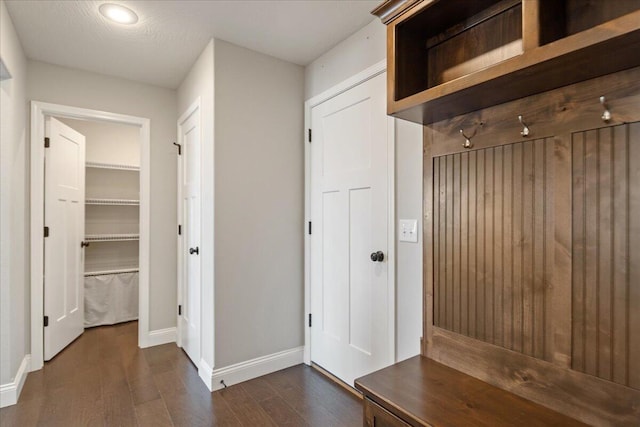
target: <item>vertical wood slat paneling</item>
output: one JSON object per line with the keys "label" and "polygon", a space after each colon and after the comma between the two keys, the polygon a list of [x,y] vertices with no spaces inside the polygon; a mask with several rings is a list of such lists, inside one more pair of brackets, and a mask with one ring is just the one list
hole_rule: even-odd
{"label": "vertical wood slat paneling", "polygon": [[453,210],[452,214],[453,232],[452,241],[453,263],[454,267],[452,273],[452,318],[453,316],[452,330],[460,333],[461,327],[461,291],[460,287],[461,281],[461,270],[460,266],[461,252],[460,238],[461,232],[460,225],[461,209],[461,181],[462,177],[461,164],[461,156],[454,156],[452,171],[461,171],[453,174]]}
{"label": "vertical wood slat paneling", "polygon": [[512,349],[514,340],[513,333],[513,317],[514,313],[513,306],[513,256],[512,243],[513,239],[513,196],[514,192],[513,183],[513,145],[507,145],[502,147],[503,151],[503,169],[502,182],[504,194],[503,207],[503,222],[501,239],[503,248],[501,256],[503,268],[503,275],[504,281],[502,289],[503,289],[503,345],[505,348]]}
{"label": "vertical wood slat paneling", "polygon": [[476,228],[477,232],[476,245],[476,300],[476,316],[474,320],[476,327],[476,337],[481,340],[485,340],[485,250],[484,246],[485,238],[485,213],[484,209],[485,203],[485,191],[484,187],[485,175],[485,155],[487,150],[477,150],[477,172],[475,184],[476,186],[476,204],[475,208],[476,214]]}
{"label": "vertical wood slat paneling", "polygon": [[494,239],[493,222],[495,215],[493,208],[493,202],[495,194],[494,183],[494,163],[495,149],[492,148],[485,151],[484,201],[484,205],[479,207],[485,213],[484,218],[484,246],[483,250],[484,256],[484,305],[485,309],[484,328],[484,340],[488,342],[494,342],[494,329],[493,325],[494,317],[494,292],[495,286],[494,282],[493,269]]}
{"label": "vertical wood slat paneling", "polygon": [[628,385],[636,389],[640,389],[640,343],[640,295],[640,251],[637,250],[640,233],[640,189],[638,185],[640,181],[640,121],[630,125],[627,142],[628,154],[627,160],[628,180],[628,231],[627,236],[632,236],[634,246],[632,251],[630,240],[627,241],[628,262],[627,269],[628,273],[627,288],[628,292],[627,305],[627,333],[629,345],[627,355],[627,361]]}
{"label": "vertical wood slat paneling", "polygon": [[469,241],[469,229],[468,225],[469,213],[469,197],[468,193],[469,183],[469,153],[466,152],[461,155],[460,207],[460,323],[461,327],[459,332],[465,335],[469,333],[469,329],[468,325],[469,319],[469,246],[465,243]]}
{"label": "vertical wood slat paneling", "polygon": [[512,321],[513,337],[513,345],[512,350],[523,352],[522,331],[523,333],[523,302],[522,281],[523,273],[522,264],[523,258],[522,243],[523,205],[522,207],[523,179],[522,175],[524,159],[523,152],[523,144],[514,144],[513,155],[513,167],[512,172],[513,188],[512,211],[513,209],[512,236],[513,239],[511,243],[512,249],[511,253],[512,271],[512,307],[513,317]]}
{"label": "vertical wood slat paneling", "polygon": [[441,296],[440,282],[439,255],[439,235],[437,227],[440,225],[439,212],[440,191],[439,176],[439,171],[440,159],[434,159],[432,163],[432,177],[433,183],[432,187],[433,203],[433,223],[432,221],[434,232],[432,233],[433,251],[433,278],[434,282],[433,291],[433,318],[434,324],[441,324],[440,313],[440,308],[441,304],[439,300]]}
{"label": "vertical wood slat paneling", "polygon": [[[491,321],[494,327],[493,334],[494,342],[504,343],[504,338],[503,334],[504,324],[503,314],[504,310],[503,297],[504,291],[503,268],[503,239],[500,233],[494,233],[492,245],[493,253],[493,299],[493,311]],[[491,229],[500,229],[503,225],[503,202],[504,198],[503,189],[503,147],[494,147],[493,204],[491,208],[493,211]]]}
{"label": "vertical wood slat paneling", "polygon": [[475,321],[477,313],[477,260],[476,241],[478,240],[477,223],[477,194],[475,182],[477,181],[477,152],[472,150],[469,154],[468,166],[469,164],[469,176],[468,187],[469,191],[468,198],[469,199],[468,206],[469,206],[468,217],[469,239],[467,243],[468,259],[468,305],[469,309],[468,314],[468,337],[477,337],[477,326]]}
{"label": "vertical wood slat paneling", "polygon": [[551,168],[553,139],[521,142],[503,146],[433,158],[434,188],[439,189],[433,200],[435,209],[433,227],[434,255],[434,287],[440,295],[434,301],[435,325],[441,328],[543,359],[548,355],[545,325],[548,316],[545,302],[551,266],[547,262],[550,242],[546,238],[553,224],[546,217],[551,188],[546,174]]}
{"label": "vertical wood slat paneling", "polygon": [[[585,263],[585,272],[582,284],[583,288],[585,312],[591,314],[584,316],[583,333],[586,349],[596,348],[597,301],[596,292],[598,285],[598,263],[597,221],[598,209],[591,209],[587,207],[597,206],[599,186],[597,178],[598,172],[598,160],[596,131],[587,131],[585,135],[584,147],[585,153],[585,177],[584,182],[585,196],[585,216],[584,233],[585,255],[587,260],[595,261]],[[596,352],[586,350],[584,363],[585,367],[584,372],[596,376]]]}
{"label": "vertical wood slat paneling", "polygon": [[585,202],[584,198],[585,190],[585,151],[584,134],[572,134],[572,173],[573,177],[572,192],[573,209],[572,214],[572,290],[572,359],[572,368],[579,371],[585,371],[584,338],[585,334],[583,329],[584,321],[583,317],[586,311],[584,307],[584,290],[585,270],[586,266],[584,263],[578,264],[575,260],[583,260],[585,256],[585,219],[584,210]]}
{"label": "vertical wood slat paneling", "polygon": [[454,304],[454,295],[455,291],[454,286],[454,248],[455,244],[454,235],[454,201],[456,197],[455,192],[455,188],[453,180],[454,168],[454,156],[450,155],[446,157],[446,191],[447,197],[445,198],[446,204],[446,234],[445,238],[446,254],[446,280],[445,284],[446,302],[446,321],[447,329],[453,330]]}
{"label": "vertical wood slat paneling", "polygon": [[439,194],[437,207],[439,219],[438,222],[434,222],[434,227],[437,228],[438,250],[438,263],[434,265],[439,271],[439,281],[433,285],[439,289],[439,296],[437,300],[437,304],[439,313],[439,323],[444,325],[446,320],[446,294],[445,290],[446,280],[446,264],[444,263],[446,259],[446,251],[445,240],[446,234],[445,230],[446,222],[446,156],[439,159],[439,164],[438,168],[439,176],[438,180],[439,186],[437,190]]}
{"label": "vertical wood slat paneling", "polygon": [[533,308],[533,271],[534,263],[532,242],[533,240],[533,232],[532,227],[534,215],[530,214],[534,212],[533,197],[533,181],[535,173],[534,168],[533,142],[525,142],[523,146],[522,211],[522,261],[521,265],[522,273],[522,319],[523,337],[522,341],[524,354],[533,355],[533,333],[534,329]]}
{"label": "vertical wood slat paneling", "polygon": [[637,356],[640,352],[640,264],[640,254],[631,248],[640,238],[640,175],[640,122],[575,133],[572,137],[572,213],[573,217],[572,256],[572,369],[634,388],[640,389],[640,363]]}
{"label": "vertical wood slat paneling", "polygon": [[[626,257],[628,244],[628,239],[624,237],[628,231],[628,206],[629,166],[628,161],[627,130],[626,126],[618,126],[614,128],[613,143],[614,173],[613,178],[613,196],[614,200],[613,215],[613,248],[614,258],[612,287],[613,291],[612,300],[613,307],[612,330],[612,350],[613,354],[612,361],[612,381],[621,384],[627,384],[627,357],[628,351],[627,338],[627,312],[626,308],[627,292],[627,267],[628,257]],[[582,313],[574,309],[573,313],[582,316]],[[574,348],[581,344],[573,342]],[[581,370],[575,365],[573,369]]]}
{"label": "vertical wood slat paneling", "polygon": [[[532,220],[532,273],[531,277],[532,283],[532,321],[532,346],[532,356],[543,360],[545,356],[544,350],[545,332],[547,326],[546,321],[546,315],[545,294],[547,286],[546,276],[545,253],[542,249],[546,246],[545,238],[546,212],[545,205]],[[544,179],[546,170],[546,155],[547,145],[541,144],[541,149],[533,149],[533,159],[532,206],[537,206],[544,200],[546,188]]]}

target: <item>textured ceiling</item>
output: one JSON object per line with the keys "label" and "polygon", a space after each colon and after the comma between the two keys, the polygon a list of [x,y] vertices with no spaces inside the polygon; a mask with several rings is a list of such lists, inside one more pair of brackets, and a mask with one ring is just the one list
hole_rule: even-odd
{"label": "textured ceiling", "polygon": [[[31,59],[111,75],[171,88],[176,88],[209,40],[213,37],[304,66],[372,20],[370,12],[380,0],[351,0],[235,1],[169,1],[65,0],[55,1],[7,0],[6,4],[26,54]],[[141,20],[135,25],[127,26],[111,23],[98,13],[99,5],[106,2],[122,4],[134,10]]]}

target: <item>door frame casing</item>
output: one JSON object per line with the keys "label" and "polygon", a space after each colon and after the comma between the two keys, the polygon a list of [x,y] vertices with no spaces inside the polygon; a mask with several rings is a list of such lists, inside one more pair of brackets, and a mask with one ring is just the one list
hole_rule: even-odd
{"label": "door frame casing", "polygon": [[149,253],[150,217],[150,119],[102,111],[36,101],[31,101],[30,136],[30,265],[31,315],[31,362],[30,371],[40,370],[44,364],[44,247],[43,229],[44,225],[44,157],[45,117],[49,116],[65,118],[106,122],[140,127],[140,185],[139,276],[139,307],[138,346],[142,348],[151,345],[149,326]]}
{"label": "door frame casing", "polygon": [[[304,102],[304,132],[305,162],[305,183],[304,260],[304,349],[303,360],[305,364],[311,365],[311,333],[308,321],[311,310],[311,236],[308,232],[308,223],[312,221],[311,214],[311,149],[307,131],[312,128],[311,112],[313,108],[381,74],[387,71],[387,63],[385,59]],[[395,230],[395,118],[387,116],[387,123],[388,219],[387,229],[388,249],[387,259],[388,263],[387,277],[389,286],[388,323],[388,330],[390,335],[389,346],[389,359],[396,362],[396,253]]]}

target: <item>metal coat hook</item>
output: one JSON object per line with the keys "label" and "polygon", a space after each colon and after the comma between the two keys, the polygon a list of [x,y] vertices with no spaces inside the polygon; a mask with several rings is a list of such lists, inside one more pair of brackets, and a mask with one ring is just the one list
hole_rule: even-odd
{"label": "metal coat hook", "polygon": [[519,114],[518,119],[521,125],[523,125],[523,130],[520,132],[521,136],[525,137],[529,135],[530,133],[530,129],[527,124],[523,121],[522,115],[520,115]]}
{"label": "metal coat hook", "polygon": [[178,155],[181,155],[181,145],[175,142],[173,142],[173,146],[174,145],[177,147],[178,151]]}
{"label": "metal coat hook", "polygon": [[462,145],[463,147],[469,149],[473,147],[473,142],[472,144],[471,139],[476,135],[478,128],[478,126],[481,126],[485,123],[481,122],[475,127],[475,128],[473,132],[469,137],[465,134],[463,129],[458,130],[465,140],[463,144]]}
{"label": "metal coat hook", "polygon": [[601,117],[604,122],[608,122],[610,121],[612,116],[607,104],[604,96],[600,96],[599,100],[602,105],[604,109],[604,111]]}

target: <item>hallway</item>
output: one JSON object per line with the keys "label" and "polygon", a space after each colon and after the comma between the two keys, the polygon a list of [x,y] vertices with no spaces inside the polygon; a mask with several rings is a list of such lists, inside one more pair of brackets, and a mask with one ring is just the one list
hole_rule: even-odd
{"label": "hallway", "polygon": [[300,365],[218,391],[211,394],[200,379],[195,368],[181,349],[172,344],[142,349],[137,348],[137,321],[112,326],[91,328],[43,368],[28,375],[18,404],[0,410],[0,424],[4,427],[21,426],[285,426],[362,426],[361,401],[308,366]]}

